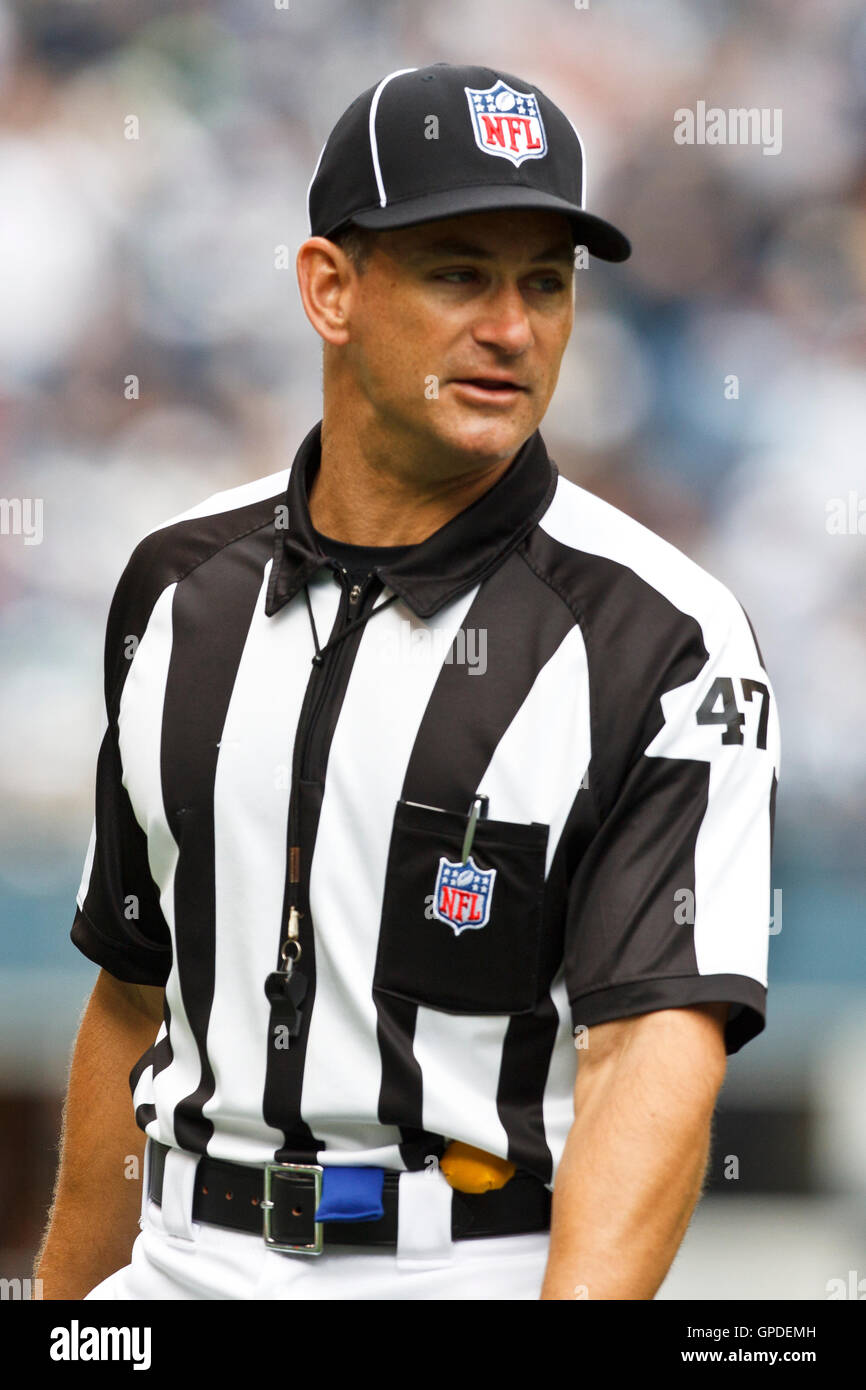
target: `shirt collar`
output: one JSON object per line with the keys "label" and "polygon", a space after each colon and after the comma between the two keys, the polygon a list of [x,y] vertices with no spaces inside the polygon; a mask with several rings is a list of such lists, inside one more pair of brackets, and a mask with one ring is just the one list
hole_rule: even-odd
{"label": "shirt collar", "polygon": [[[380,578],[418,617],[427,618],[493,572],[535,525],[551,502],[558,475],[538,430],[526,440],[504,475],[484,494],[398,561],[377,567]],[[274,528],[274,559],[266,599],[265,613],[272,617],[329,561],[319,547],[309,516],[308,496],[321,459],[321,420],[301,443],[290,471],[284,507],[278,507]]]}

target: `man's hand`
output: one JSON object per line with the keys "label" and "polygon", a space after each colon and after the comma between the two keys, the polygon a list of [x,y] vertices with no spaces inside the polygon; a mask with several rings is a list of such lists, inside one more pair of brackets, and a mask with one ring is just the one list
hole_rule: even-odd
{"label": "man's hand", "polygon": [[713,1003],[653,1012],[594,1026],[587,1031],[587,1047],[579,1049],[574,1117],[554,1185],[550,1249],[541,1299],[652,1300],[664,1279],[683,1238],[701,1190],[708,1158],[711,1122],[726,1066],[724,1030],[729,1004]]}
{"label": "man's hand", "polygon": [[[34,1272],[43,1281],[45,1299],[81,1299],[108,1275],[127,1264],[138,1229],[145,1136],[135,1122],[129,1086],[129,1072],[154,1039],[163,1017],[163,989],[122,983],[102,969],[87,1006],[76,1041],[63,1120],[60,1161],[51,1219]],[[130,1176],[134,1156],[137,1179]]]}

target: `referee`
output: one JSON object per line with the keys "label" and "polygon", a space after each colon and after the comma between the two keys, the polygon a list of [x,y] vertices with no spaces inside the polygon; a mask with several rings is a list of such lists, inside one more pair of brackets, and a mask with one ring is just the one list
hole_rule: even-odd
{"label": "referee", "polygon": [[575,246],[615,263],[631,253],[623,233],[586,210],[584,149],[568,118],[532,83],[491,68],[437,65],[392,73],[349,105],[325,144],[308,193],[311,234],[298,251],[298,279],[305,312],[324,345],[323,410],[285,471],[216,495],[144,537],[115,590],[105,640],[106,730],[97,762],[95,821],[72,925],[73,943],[101,968],[73,1053],[55,1204],[36,1271],[53,1299],[652,1299],[677,1252],[705,1178],[712,1116],[727,1059],[764,1027],[772,823],[779,760],[775,699],[748,619],[730,591],[661,538],[559,475],[539,433],[573,323]]}

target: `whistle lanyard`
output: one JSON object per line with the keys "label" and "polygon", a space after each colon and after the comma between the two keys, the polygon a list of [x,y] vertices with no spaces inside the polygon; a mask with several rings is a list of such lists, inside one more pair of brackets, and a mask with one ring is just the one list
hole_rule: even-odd
{"label": "whistle lanyard", "polygon": [[335,631],[322,647],[319,642],[308,586],[303,587],[314,645],[313,668],[304,698],[294,741],[288,824],[288,911],[276,969],[268,975],[264,987],[275,1021],[285,1025],[289,1037],[297,1037],[301,1026],[301,1007],[307,992],[308,980],[298,967],[302,956],[301,923],[309,914],[307,900],[308,865],[301,830],[301,781],[314,770],[309,763],[310,747],[341,665],[339,659],[325,660],[347,637],[356,635],[367,622],[395,602],[400,595],[393,593],[383,602],[354,617],[351,613],[352,603],[363,599],[353,600],[343,568],[337,565],[342,591]]}

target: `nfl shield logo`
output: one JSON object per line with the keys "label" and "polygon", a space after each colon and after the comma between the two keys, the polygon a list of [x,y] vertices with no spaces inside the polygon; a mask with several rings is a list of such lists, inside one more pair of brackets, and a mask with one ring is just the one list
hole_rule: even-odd
{"label": "nfl shield logo", "polygon": [[471,855],[465,863],[449,861],[445,856],[440,858],[435,887],[433,906],[433,913],[436,918],[452,927],[457,937],[466,929],[478,929],[484,927],[489,920],[496,870],[480,870]]}
{"label": "nfl shield logo", "polygon": [[507,158],[517,167],[526,159],[543,158],[547,152],[547,141],[536,95],[518,91],[500,79],[493,87],[486,89],[465,88],[469,105],[477,146],[487,154]]}

